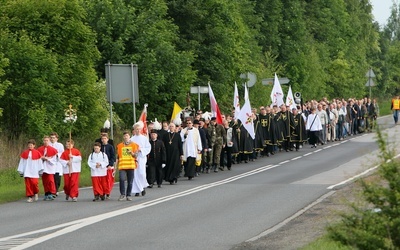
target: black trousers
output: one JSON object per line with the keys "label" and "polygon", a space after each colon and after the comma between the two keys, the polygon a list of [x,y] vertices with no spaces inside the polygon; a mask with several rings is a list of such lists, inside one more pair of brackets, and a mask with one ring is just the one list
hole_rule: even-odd
{"label": "black trousers", "polygon": [[61,182],[61,177],[59,173],[55,173],[54,176],[54,180],[56,192],[58,192]]}
{"label": "black trousers", "polygon": [[153,182],[157,182],[157,185],[161,185],[162,183],[163,177],[163,173],[162,164],[156,164],[156,162],[149,160],[148,162],[148,166],[146,170],[146,175],[148,184],[151,185],[155,183]]}
{"label": "black trousers", "polygon": [[221,153],[220,162],[220,166],[223,167],[226,165],[228,169],[230,169],[232,165],[232,147],[225,146],[222,150]]}

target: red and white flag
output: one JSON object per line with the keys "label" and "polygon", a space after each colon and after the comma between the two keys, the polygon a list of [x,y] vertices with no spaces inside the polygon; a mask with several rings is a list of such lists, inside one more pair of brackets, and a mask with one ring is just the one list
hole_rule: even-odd
{"label": "red and white flag", "polygon": [[209,95],[211,110],[213,117],[216,117],[216,121],[218,124],[222,124],[222,118],[220,110],[216,100],[213,92],[211,88],[210,83],[208,83],[209,89]]}
{"label": "red and white flag", "polygon": [[277,105],[279,108],[283,103],[284,105],[283,96],[283,92],[277,76],[275,72],[275,74],[274,85],[271,94],[272,107],[273,105]]}
{"label": "red and white flag", "polygon": [[146,104],[148,103],[144,104],[144,108],[141,114],[138,122],[142,122],[143,124],[143,126],[140,133],[143,135],[148,136],[147,121],[147,108],[148,104]]}
{"label": "red and white flag", "polygon": [[233,106],[235,110],[234,120],[235,118],[236,120],[240,111],[240,107],[239,98],[238,90],[236,82],[235,81],[234,94]]}
{"label": "red and white flag", "polygon": [[252,115],[251,107],[249,99],[246,99],[244,105],[239,113],[238,118],[242,123],[242,124],[252,138],[255,139],[255,135],[253,122]]}

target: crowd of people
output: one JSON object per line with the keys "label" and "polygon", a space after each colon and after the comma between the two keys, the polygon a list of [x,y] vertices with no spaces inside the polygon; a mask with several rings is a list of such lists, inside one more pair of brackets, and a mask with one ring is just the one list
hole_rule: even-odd
{"label": "crowd of people", "polygon": [[[179,178],[185,177],[189,180],[201,175],[231,169],[232,165],[255,160],[259,157],[269,157],[279,152],[298,151],[307,144],[313,148],[331,142],[342,140],[349,136],[371,131],[379,114],[379,107],[376,101],[368,98],[358,99],[334,99],[330,101],[324,98],[319,101],[309,101],[292,108],[286,105],[276,106],[264,106],[253,108],[251,116],[255,132],[254,140],[241,121],[235,118],[235,111],[221,115],[222,124],[217,123],[217,118],[206,116],[200,109],[194,114],[179,121],[146,124],[148,135],[141,133],[145,124],[141,122],[134,124],[132,131],[125,131],[119,144],[115,145],[113,140],[109,138],[108,129],[101,129],[101,137],[94,142],[93,151],[89,156],[87,162],[90,168],[93,188],[94,202],[109,199],[114,185],[115,172],[119,174],[119,201],[132,200],[132,196],[146,195],[146,189],[156,186],[161,189],[164,180],[172,185],[177,183]],[[29,140],[27,149],[22,152],[18,170],[25,180],[27,202],[38,201],[39,181],[41,175],[45,194],[43,200],[54,200],[58,195],[61,177],[64,176],[64,191],[66,200],[77,201],[82,159],[80,151],[75,148],[72,140],[67,141],[65,147],[59,142],[57,132],[43,137],[43,145],[36,149],[35,140]],[[392,109],[398,111],[400,102],[392,100]]]}

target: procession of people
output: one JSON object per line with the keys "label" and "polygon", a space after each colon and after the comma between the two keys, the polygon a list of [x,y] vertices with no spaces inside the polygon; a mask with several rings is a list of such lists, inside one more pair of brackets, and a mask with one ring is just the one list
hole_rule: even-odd
{"label": "procession of people", "polygon": [[[133,196],[146,196],[146,190],[156,185],[160,189],[165,181],[173,186],[181,179],[192,180],[197,177],[232,169],[233,165],[244,164],[262,157],[271,157],[280,152],[298,151],[305,147],[316,148],[320,145],[343,140],[350,136],[373,131],[380,108],[376,101],[369,98],[357,99],[334,99],[330,101],[324,98],[318,102],[314,100],[292,106],[287,104],[262,106],[252,109],[246,120],[235,118],[235,109],[228,113],[220,114],[219,118],[206,114],[199,110],[178,120],[165,121],[160,124],[139,122],[134,124],[131,131],[125,131],[117,145],[109,138],[108,129],[102,128],[100,138],[95,140],[92,151],[87,160],[91,173],[93,188],[93,202],[110,200],[116,171],[119,177],[119,201],[131,201]],[[58,141],[58,134],[54,132],[43,138],[43,145],[36,150],[36,143],[32,140],[28,140],[27,149],[22,152],[18,170],[21,176],[25,178],[26,194],[29,203],[38,200],[39,180],[41,176],[45,193],[44,201],[54,200],[59,195],[60,177],[64,177],[64,191],[66,200],[78,201],[79,183],[82,161],[81,152],[74,147],[74,140],[68,140],[64,148]],[[397,123],[399,104],[399,97],[392,99],[395,123]],[[253,124],[250,132],[248,124]],[[145,131],[146,126],[149,130]]]}

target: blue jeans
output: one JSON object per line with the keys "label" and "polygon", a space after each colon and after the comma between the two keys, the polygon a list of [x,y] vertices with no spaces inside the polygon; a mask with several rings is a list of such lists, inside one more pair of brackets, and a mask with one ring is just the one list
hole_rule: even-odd
{"label": "blue jeans", "polygon": [[[134,176],[134,169],[130,169],[128,170],[119,170],[119,180],[120,194],[122,195],[131,196],[131,193]],[[127,188],[125,191],[125,181],[127,181]]]}
{"label": "blue jeans", "polygon": [[399,110],[393,110],[393,116],[395,124],[398,122]]}

